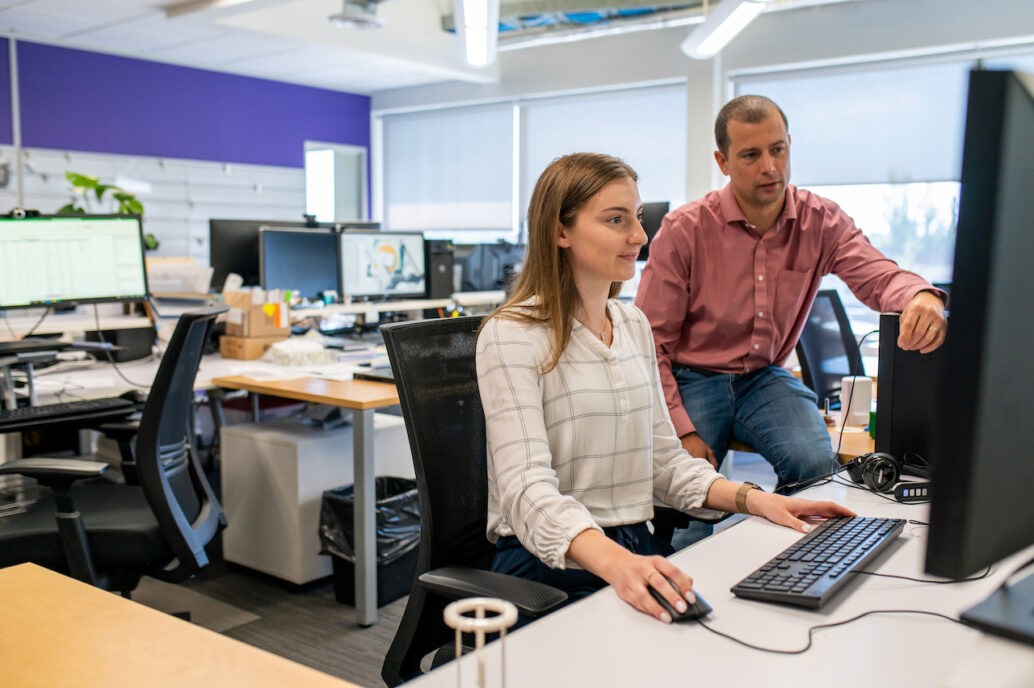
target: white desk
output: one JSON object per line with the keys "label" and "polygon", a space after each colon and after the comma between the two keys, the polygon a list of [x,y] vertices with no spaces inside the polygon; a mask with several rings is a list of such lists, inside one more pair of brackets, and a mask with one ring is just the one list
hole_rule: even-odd
{"label": "white desk", "polygon": [[[508,686],[673,686],[856,687],[978,686],[1029,687],[1034,684],[1034,648],[989,636],[945,620],[918,615],[874,615],[842,627],[816,631],[811,650],[801,655],[775,655],[749,649],[715,635],[695,623],[665,625],[632,609],[609,588],[519,630],[507,638]],[[970,583],[937,585],[861,575],[819,612],[735,598],[728,589],[800,536],[754,516],[673,556],[673,561],[695,578],[695,587],[715,609],[706,621],[714,628],[759,645],[786,649],[804,647],[810,626],[846,619],[872,609],[914,609],[935,611],[954,616],[986,596],[1024,557],[1015,557],[996,566],[990,578]],[[822,486],[809,491],[811,497],[832,498],[865,515],[898,517],[926,521],[928,507],[899,505],[861,491],[838,486]],[[877,561],[876,570],[921,578],[927,527],[909,524],[900,538]],[[415,688],[456,687],[455,666],[447,665],[411,683]],[[492,643],[485,653],[488,686],[499,686],[499,643]],[[463,686],[474,686],[475,668],[472,655],[462,659]]]}
{"label": "white desk", "polygon": [[504,291],[489,291],[487,292],[459,292],[452,294],[449,298],[433,299],[416,299],[393,301],[367,302],[356,302],[349,304],[333,304],[317,308],[292,309],[291,314],[292,319],[329,315],[337,313],[344,314],[359,314],[389,312],[403,312],[442,308],[455,304],[466,307],[479,306],[492,306],[500,304],[505,300]]}

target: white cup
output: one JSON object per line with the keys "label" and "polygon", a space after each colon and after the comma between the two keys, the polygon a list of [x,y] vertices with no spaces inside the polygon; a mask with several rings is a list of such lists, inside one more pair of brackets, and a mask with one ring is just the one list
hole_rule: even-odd
{"label": "white cup", "polygon": [[[864,376],[842,377],[840,393],[841,417],[845,419],[844,423],[850,425],[866,425],[869,420],[869,415],[873,394],[873,382],[871,378]],[[850,399],[850,409],[847,407]]]}

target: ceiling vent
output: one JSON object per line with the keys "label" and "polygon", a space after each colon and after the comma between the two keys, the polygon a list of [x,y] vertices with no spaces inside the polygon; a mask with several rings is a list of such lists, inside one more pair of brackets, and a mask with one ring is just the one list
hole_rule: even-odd
{"label": "ceiling vent", "polygon": [[381,28],[384,24],[384,20],[377,16],[376,11],[377,7],[382,0],[344,0],[342,12],[329,17],[330,23],[339,28],[364,30]]}

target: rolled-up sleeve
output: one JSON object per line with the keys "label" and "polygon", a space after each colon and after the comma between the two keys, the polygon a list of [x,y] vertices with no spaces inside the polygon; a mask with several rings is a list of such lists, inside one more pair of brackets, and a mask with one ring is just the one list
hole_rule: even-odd
{"label": "rolled-up sleeve", "polygon": [[489,488],[497,497],[499,513],[489,513],[489,539],[496,539],[498,530],[511,530],[525,548],[550,567],[562,569],[566,566],[565,556],[573,538],[586,529],[600,529],[585,506],[573,497],[562,494],[552,460],[544,419],[540,369],[543,361],[531,337],[542,335],[529,332],[529,326],[496,316],[486,324],[478,338],[476,359],[479,390],[485,414]]}

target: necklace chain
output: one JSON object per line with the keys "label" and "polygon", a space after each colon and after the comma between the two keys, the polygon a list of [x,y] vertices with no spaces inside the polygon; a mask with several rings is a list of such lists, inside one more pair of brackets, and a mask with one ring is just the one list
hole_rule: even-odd
{"label": "necklace chain", "polygon": [[604,326],[602,330],[598,332],[594,329],[585,324],[586,329],[588,329],[602,341],[605,341],[605,336],[607,328],[607,324],[610,320],[605,319]]}

